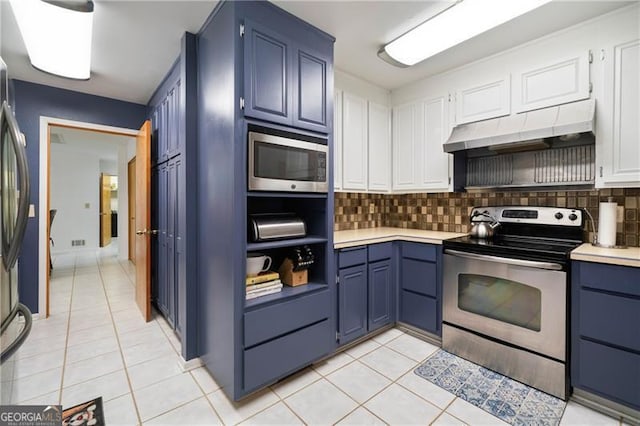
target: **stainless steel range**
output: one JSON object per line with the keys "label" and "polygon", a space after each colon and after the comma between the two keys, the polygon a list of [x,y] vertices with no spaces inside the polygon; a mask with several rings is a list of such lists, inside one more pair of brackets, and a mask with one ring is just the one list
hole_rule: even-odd
{"label": "stainless steel range", "polygon": [[469,236],[444,241],[443,322],[443,349],[563,399],[568,398],[567,342],[569,252],[582,243],[583,214],[582,210],[547,207],[477,207],[471,212],[472,222],[492,221],[493,238],[476,238]]}

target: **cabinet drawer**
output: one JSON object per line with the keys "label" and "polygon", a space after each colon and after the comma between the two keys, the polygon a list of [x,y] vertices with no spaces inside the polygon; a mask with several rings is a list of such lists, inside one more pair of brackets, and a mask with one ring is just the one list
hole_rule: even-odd
{"label": "cabinet drawer", "polygon": [[371,262],[388,259],[392,258],[392,249],[393,247],[391,242],[387,242],[389,243],[385,243],[373,244],[368,246],[368,261]]}
{"label": "cabinet drawer", "polygon": [[640,355],[584,340],[579,340],[579,350],[578,364],[574,366],[577,370],[572,373],[577,377],[577,382],[573,385],[599,394],[605,397],[630,406],[637,410],[640,409],[640,361]]}
{"label": "cabinet drawer", "polygon": [[405,291],[401,291],[400,321],[412,325],[429,332],[440,334],[440,328],[437,322],[437,300],[429,297]]}
{"label": "cabinet drawer", "polygon": [[579,325],[580,335],[634,350],[640,352],[640,299],[630,298],[581,289],[579,297],[580,311]]}
{"label": "cabinet drawer", "polygon": [[366,263],[367,257],[367,247],[360,246],[358,247],[342,249],[339,251],[338,262],[338,268],[344,268],[357,265]]}
{"label": "cabinet drawer", "polygon": [[637,296],[640,296],[640,268],[636,268],[624,266],[609,265],[587,262],[580,262],[580,286],[587,287]]}
{"label": "cabinet drawer", "polygon": [[328,319],[324,321],[250,349],[244,351],[244,385],[245,391],[249,391],[271,382],[304,366],[325,355],[330,351],[332,331]]}
{"label": "cabinet drawer", "polygon": [[424,244],[416,243],[406,242],[402,244],[402,258],[408,258],[429,261],[435,262],[437,257],[437,246],[429,244]]}
{"label": "cabinet drawer", "polygon": [[437,297],[437,267],[435,263],[411,259],[403,258],[401,261],[401,285],[402,289],[409,290],[433,297]]}
{"label": "cabinet drawer", "polygon": [[330,313],[330,300],[328,291],[308,295],[297,299],[248,312],[244,314],[244,346],[249,347],[264,341],[281,335],[327,318]]}

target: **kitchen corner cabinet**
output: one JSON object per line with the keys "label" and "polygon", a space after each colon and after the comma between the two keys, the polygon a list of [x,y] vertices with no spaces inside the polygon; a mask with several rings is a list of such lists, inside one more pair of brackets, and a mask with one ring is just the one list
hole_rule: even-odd
{"label": "kitchen corner cabinet", "polygon": [[245,116],[323,133],[327,133],[329,127],[328,106],[327,98],[331,93],[328,86],[333,83],[329,76],[332,71],[332,59],[280,33],[271,27],[246,18],[241,29],[244,39],[244,112]]}
{"label": "kitchen corner cabinet", "polygon": [[639,411],[640,408],[640,321],[640,268],[573,261],[572,266],[571,341],[572,345],[571,364],[571,383],[574,388],[580,389]]}
{"label": "kitchen corner cabinet", "polygon": [[640,115],[640,49],[640,39],[636,38],[611,46],[601,51],[600,60],[603,70],[602,88],[596,110],[597,117],[596,142],[596,160],[597,164],[596,187],[623,187],[640,186],[640,127],[637,120]]}
{"label": "kitchen corner cabinet", "polygon": [[442,272],[441,264],[442,260],[442,246],[409,242],[401,242],[399,265],[400,271],[400,304],[399,321],[416,327],[433,334],[441,336]]}
{"label": "kitchen corner cabinet", "polygon": [[352,248],[342,249],[337,252],[338,274],[338,341],[341,346],[386,325],[392,324],[395,320],[395,282],[392,265],[393,251],[392,243],[382,243],[366,246],[360,246]]}
{"label": "kitchen corner cabinet", "polygon": [[420,170],[422,170],[422,129],[420,125],[420,119],[422,111],[421,105],[417,103],[404,104],[393,108],[393,177],[392,187],[394,191],[410,191],[419,189]]}
{"label": "kitchen corner cabinet", "polygon": [[393,190],[397,192],[446,192],[451,190],[452,156],[444,152],[443,146],[450,134],[451,127],[449,94],[443,94],[411,103],[398,106],[393,109]]}

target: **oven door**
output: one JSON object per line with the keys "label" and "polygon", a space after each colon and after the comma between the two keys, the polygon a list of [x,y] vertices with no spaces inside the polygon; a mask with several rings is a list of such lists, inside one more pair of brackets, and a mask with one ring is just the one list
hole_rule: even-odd
{"label": "oven door", "polygon": [[566,307],[567,277],[560,264],[498,257],[447,249],[444,256],[443,309],[443,320],[447,323],[562,361],[566,359]]}
{"label": "oven door", "polygon": [[328,192],[327,167],[327,145],[255,132],[250,132],[248,148],[248,190],[273,191],[318,192]]}

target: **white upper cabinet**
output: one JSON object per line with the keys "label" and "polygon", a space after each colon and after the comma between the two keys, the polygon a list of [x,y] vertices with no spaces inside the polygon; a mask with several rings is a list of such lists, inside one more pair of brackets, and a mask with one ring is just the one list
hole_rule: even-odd
{"label": "white upper cabinet", "polygon": [[344,92],[342,105],[343,111],[343,130],[342,141],[343,151],[342,190],[356,190],[361,191],[367,189],[368,172],[367,149],[367,101],[364,99],[352,94]]}
{"label": "white upper cabinet", "polygon": [[513,112],[518,113],[590,98],[589,52],[584,52],[584,54],[563,59],[517,71],[513,75]]}
{"label": "white upper cabinet", "polygon": [[597,119],[596,142],[596,158],[598,170],[596,180],[596,186],[600,187],[613,186],[640,186],[640,40],[635,38],[626,42],[620,43],[603,50],[603,89],[596,108]]}
{"label": "white upper cabinet", "polygon": [[393,191],[418,190],[419,184],[422,167],[421,130],[421,105],[417,103],[412,103],[398,106],[393,109]]}
{"label": "white upper cabinet", "polygon": [[501,78],[486,80],[480,84],[476,84],[457,90],[455,95],[456,103],[456,124],[461,124],[509,115],[511,110],[510,105],[510,74]]}
{"label": "white upper cabinet", "polygon": [[369,102],[368,117],[368,189],[371,191],[390,191],[391,187],[391,136],[390,109],[386,106]]}
{"label": "white upper cabinet", "polygon": [[437,97],[424,101],[422,106],[423,118],[422,122],[423,126],[423,147],[422,178],[420,182],[420,188],[427,192],[438,191],[446,191],[450,190],[450,173],[451,169],[452,155],[448,154],[443,151],[443,144],[447,139],[449,135],[448,114],[448,95]]}
{"label": "white upper cabinet", "polygon": [[333,171],[334,175],[334,189],[339,191],[342,187],[342,155],[343,157],[342,150],[343,125],[342,114],[342,91],[335,88],[334,95],[334,119],[333,160],[334,167]]}

